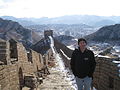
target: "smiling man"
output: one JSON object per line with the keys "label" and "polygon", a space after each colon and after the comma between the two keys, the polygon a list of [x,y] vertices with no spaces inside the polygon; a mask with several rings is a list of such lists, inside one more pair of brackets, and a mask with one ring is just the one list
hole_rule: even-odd
{"label": "smiling man", "polygon": [[84,90],[90,90],[92,81],[93,74],[95,69],[96,64],[94,56],[94,53],[90,50],[89,50],[86,48],[87,42],[84,38],[80,38],[79,40],[78,38],[78,47],[79,45],[78,49],[75,49],[72,54],[71,61],[71,67],[72,71],[75,76],[77,85],[78,86],[78,90],[83,90],[83,86],[84,86]]}

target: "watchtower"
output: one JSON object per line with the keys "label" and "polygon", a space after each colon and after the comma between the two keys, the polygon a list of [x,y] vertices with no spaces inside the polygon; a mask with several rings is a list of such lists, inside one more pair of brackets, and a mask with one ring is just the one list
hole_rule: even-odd
{"label": "watchtower", "polygon": [[49,37],[47,36],[52,36],[53,38],[53,30],[45,30],[44,33],[44,37],[47,38]]}

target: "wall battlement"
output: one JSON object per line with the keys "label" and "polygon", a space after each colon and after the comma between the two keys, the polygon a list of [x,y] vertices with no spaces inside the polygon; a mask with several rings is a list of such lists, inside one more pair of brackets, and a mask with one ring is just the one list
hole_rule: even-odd
{"label": "wall battlement", "polygon": [[[3,90],[22,90],[22,89],[25,85],[29,87],[29,86],[33,86],[29,88],[33,88],[37,86],[34,85],[37,85],[37,82],[35,82],[30,85],[30,83],[35,77],[37,81],[37,78],[42,77],[42,75],[49,73],[49,72],[50,71],[46,70],[48,65],[48,59],[49,61],[51,54],[52,56],[52,51],[50,50],[48,50],[47,54],[44,56],[45,58],[39,53],[30,49],[28,52],[22,44],[23,43],[19,43],[13,40],[9,40],[11,41],[0,41],[0,89]],[[28,78],[29,76],[29,80]]]}

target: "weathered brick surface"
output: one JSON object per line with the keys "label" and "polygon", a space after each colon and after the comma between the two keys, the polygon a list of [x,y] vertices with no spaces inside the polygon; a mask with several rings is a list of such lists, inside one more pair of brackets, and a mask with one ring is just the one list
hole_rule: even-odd
{"label": "weathered brick surface", "polygon": [[18,60],[20,63],[24,63],[28,62],[27,52],[25,48],[22,44],[23,43],[17,43],[17,48],[18,56]]}
{"label": "weathered brick surface", "polygon": [[[19,88],[19,81],[18,72],[17,65],[1,65],[0,68],[1,68],[0,73],[0,78],[1,76],[0,80],[1,90],[15,90],[19,90],[19,89],[18,86]],[[18,89],[15,89],[17,88],[18,88]]]}
{"label": "weathered brick surface", "polygon": [[40,70],[41,70],[43,66],[40,62],[40,54],[32,50],[32,59],[35,71]]}
{"label": "weathered brick surface", "polygon": [[[28,58],[29,55],[28,55],[26,50],[24,46],[20,43],[15,43],[17,45],[11,45],[14,44],[14,43],[10,44],[12,43],[0,41],[0,48],[1,52],[3,52],[2,50],[6,51],[3,53],[5,54],[1,53],[3,54],[0,53],[0,61],[3,62],[4,65],[0,65],[0,86],[1,90],[22,90],[22,86],[23,87],[25,82],[24,81],[24,77],[27,76],[31,75],[35,76],[37,72],[41,70],[42,68],[42,71],[45,67],[46,69],[44,62],[45,61],[49,60],[49,59],[51,55],[52,51],[47,51],[49,52],[45,55],[45,59],[43,59],[43,56],[39,53],[36,52],[32,50],[30,50],[30,57]],[[10,51],[13,47],[15,51],[13,54],[11,51]]]}
{"label": "weathered brick surface", "polygon": [[10,51],[9,53],[9,42],[7,41],[2,41],[4,40],[0,41],[0,58],[1,64],[4,63],[2,64],[6,64],[6,65],[10,63],[9,60],[10,56],[9,55]]}
{"label": "weathered brick surface", "polygon": [[113,63],[113,60],[116,60],[112,58],[110,59],[111,58],[107,59],[109,58],[98,57],[97,59],[96,57],[97,64],[94,75],[94,83],[93,81],[95,88],[96,86],[97,90],[119,90],[120,88],[120,78],[119,73],[120,67],[119,69],[118,64]]}

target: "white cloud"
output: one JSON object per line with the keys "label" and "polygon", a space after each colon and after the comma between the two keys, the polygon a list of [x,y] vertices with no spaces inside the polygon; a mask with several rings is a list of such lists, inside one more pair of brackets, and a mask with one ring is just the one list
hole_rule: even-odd
{"label": "white cloud", "polygon": [[12,2],[6,2],[0,1],[0,6],[6,6],[4,7],[6,8],[2,7],[0,10],[0,15],[9,15],[19,17],[42,17],[44,16],[49,17],[53,17],[65,15],[78,14],[84,14],[101,15],[109,15],[107,16],[116,15],[120,15],[119,11],[120,9],[119,3],[120,1],[118,0],[7,0]]}
{"label": "white cloud", "polygon": [[16,0],[2,0],[0,1],[7,2],[12,2]]}

